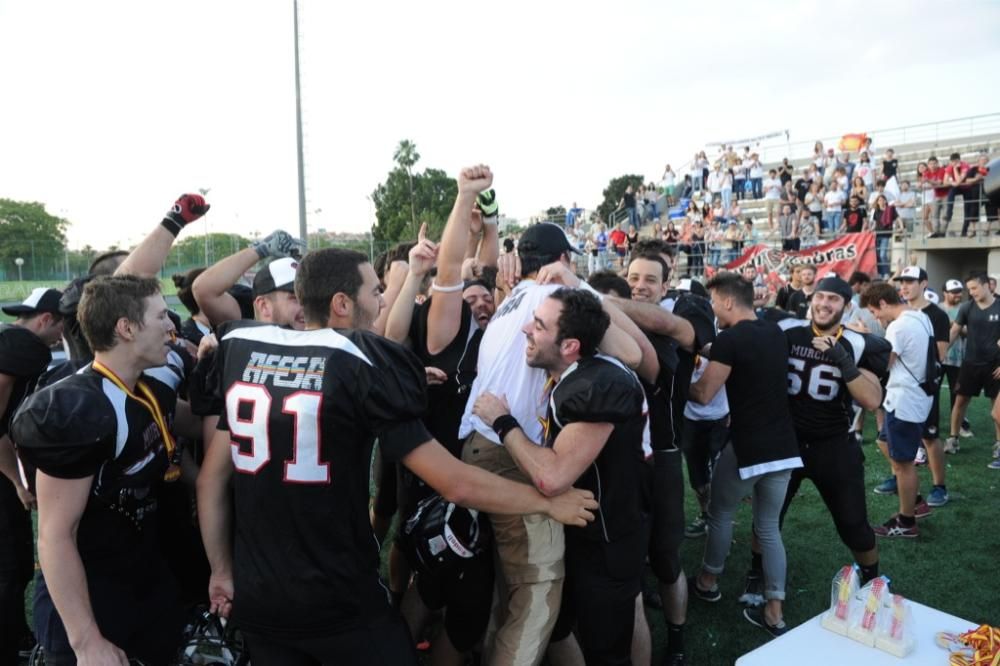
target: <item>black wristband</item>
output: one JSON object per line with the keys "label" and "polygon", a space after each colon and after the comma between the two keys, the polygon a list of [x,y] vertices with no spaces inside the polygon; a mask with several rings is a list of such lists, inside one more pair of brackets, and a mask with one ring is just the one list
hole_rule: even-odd
{"label": "black wristband", "polygon": [[176,238],[179,234],[183,227],[184,226],[169,217],[165,217],[161,222],[161,226],[164,228]]}
{"label": "black wristband", "polygon": [[858,378],[861,374],[855,363],[850,358],[849,360],[839,365],[843,381],[848,383]]}
{"label": "black wristband", "polygon": [[504,414],[495,419],[492,425],[492,428],[499,438],[502,443],[509,432],[516,428],[521,428],[516,418],[509,414]]}

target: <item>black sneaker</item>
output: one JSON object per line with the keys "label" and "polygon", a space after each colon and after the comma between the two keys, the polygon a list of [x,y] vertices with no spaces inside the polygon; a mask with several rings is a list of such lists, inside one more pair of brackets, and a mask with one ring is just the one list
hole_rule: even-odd
{"label": "black sneaker", "polygon": [[764,581],[762,572],[752,570],[747,572],[745,582],[744,592],[738,599],[738,601],[748,607],[756,607],[763,606],[765,601],[763,594],[764,590]]}
{"label": "black sneaker", "polygon": [[764,615],[764,611],[762,607],[756,608],[746,608],[742,611],[745,619],[756,626],[760,627],[774,637],[778,637],[784,634],[789,630],[787,625],[783,620],[777,625],[771,625],[767,623]]}
{"label": "black sneaker", "polygon": [[697,583],[697,576],[690,576],[687,581],[689,594],[694,596],[704,601],[712,603],[718,602],[723,597],[717,585],[708,590],[700,589]]}
{"label": "black sneaker", "polygon": [[663,662],[662,662],[664,666],[684,666],[686,662],[685,658],[683,653],[671,653],[667,654]]}

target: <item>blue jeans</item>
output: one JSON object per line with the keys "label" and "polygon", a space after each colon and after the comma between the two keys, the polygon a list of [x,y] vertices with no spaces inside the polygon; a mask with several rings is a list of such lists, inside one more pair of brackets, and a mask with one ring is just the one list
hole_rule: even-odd
{"label": "blue jeans", "polygon": [[890,274],[890,256],[891,232],[876,232],[876,239],[877,271],[880,276],[886,276]]}
{"label": "blue jeans", "polygon": [[640,227],[640,220],[637,211],[636,207],[627,208],[629,223],[633,225],[636,230]]}
{"label": "blue jeans", "polygon": [[732,198],[732,188],[722,188],[720,193],[724,210],[727,215],[731,206]]}
{"label": "blue jeans", "polygon": [[763,199],[762,178],[751,178],[752,192],[752,199]]}
{"label": "blue jeans", "polygon": [[717,246],[710,246],[708,251],[709,253],[709,257],[708,264],[714,268],[717,268],[720,262],[721,256],[721,249]]}
{"label": "blue jeans", "polygon": [[839,210],[835,211],[824,211],[822,221],[822,228],[824,233],[831,235],[836,233],[841,223],[842,217],[842,211]]}

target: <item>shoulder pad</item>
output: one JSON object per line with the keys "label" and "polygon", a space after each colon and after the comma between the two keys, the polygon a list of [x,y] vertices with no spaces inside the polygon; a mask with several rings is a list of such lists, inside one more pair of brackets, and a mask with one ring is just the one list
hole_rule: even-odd
{"label": "shoulder pad", "polygon": [[561,427],[571,422],[620,423],[642,414],[644,394],[638,380],[631,372],[616,364],[600,359],[596,359],[570,373],[557,387],[553,396],[555,417]]}
{"label": "shoulder pad", "polygon": [[42,340],[31,331],[20,326],[10,325],[1,325],[0,330],[0,373],[22,378],[34,377],[44,372],[51,360],[51,353]]}
{"label": "shoulder pad", "polygon": [[65,448],[90,445],[109,437],[114,437],[117,429],[117,420],[112,406],[97,384],[92,379],[80,374],[76,374],[31,395],[22,404],[11,423],[11,436],[19,448]]}

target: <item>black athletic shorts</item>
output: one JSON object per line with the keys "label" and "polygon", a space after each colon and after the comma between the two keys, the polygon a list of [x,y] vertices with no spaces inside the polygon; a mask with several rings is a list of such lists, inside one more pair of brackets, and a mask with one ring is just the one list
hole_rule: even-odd
{"label": "black athletic shorts", "polygon": [[452,644],[459,652],[468,652],[480,641],[489,623],[494,585],[494,563],[491,549],[463,563],[458,570],[436,574],[418,569],[416,576],[417,590],[424,604],[433,611],[445,609],[445,629]]}
{"label": "black athletic shorts", "polygon": [[566,534],[566,575],[560,612],[551,640],[556,642],[568,636],[575,624],[577,635],[587,665],[629,664],[635,612],[635,601],[640,592],[642,571],[646,548],[646,529],[638,529],[610,544]]}
{"label": "black athletic shorts", "polygon": [[993,378],[992,374],[994,367],[989,364],[976,364],[963,362],[960,368],[955,392],[959,395],[970,397],[978,396],[982,392],[992,401],[1000,391],[1000,381]]}
{"label": "black athletic shorts", "polygon": [[780,514],[780,520],[782,524],[792,500],[804,479],[812,480],[831,515],[840,538],[849,549],[856,552],[868,551],[875,546],[875,537],[868,520],[866,504],[867,497],[864,479],[864,455],[860,446],[850,434],[846,432],[838,437],[822,440],[810,439],[798,434],[800,454],[804,466],[792,471],[785,499]]}
{"label": "black athletic shorts", "polygon": [[320,637],[289,639],[244,632],[247,650],[251,657],[253,666],[319,666],[347,664],[364,664],[372,666],[417,666],[418,662],[413,643],[405,623],[396,611],[392,612],[361,628]]}
{"label": "black athletic shorts", "polygon": [[652,508],[649,547],[649,556],[653,571],[662,584],[671,585],[676,581],[682,570],[680,551],[681,545],[684,541],[684,490],[682,454],[679,449],[655,450],[653,456],[653,464],[648,468]]}

